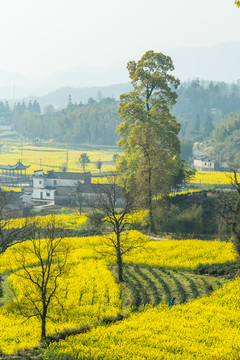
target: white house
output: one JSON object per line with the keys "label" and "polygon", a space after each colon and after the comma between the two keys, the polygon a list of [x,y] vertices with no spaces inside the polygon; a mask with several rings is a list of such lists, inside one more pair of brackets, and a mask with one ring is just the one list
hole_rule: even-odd
{"label": "white house", "polygon": [[195,158],[194,161],[194,166],[196,170],[205,171],[214,171],[215,165],[214,161],[211,160],[205,157],[200,157],[202,158]]}
{"label": "white house", "polygon": [[[111,191],[112,184],[91,184],[91,172],[84,173],[64,172],[60,172],[48,171],[46,175],[43,171],[44,170],[34,171],[33,182],[32,200],[34,201],[38,200],[51,201],[58,205],[74,205],[85,204],[85,201],[97,199],[102,193],[104,197],[108,188]],[[120,196],[117,200],[117,205],[121,206],[123,202]]]}
{"label": "white house", "polygon": [[85,173],[63,172],[48,171],[46,175],[43,170],[39,170],[34,172],[33,179],[33,187],[32,200],[55,200],[55,194],[58,188],[72,188],[72,189],[76,187],[78,183],[83,184],[91,184],[91,173],[89,172]]}

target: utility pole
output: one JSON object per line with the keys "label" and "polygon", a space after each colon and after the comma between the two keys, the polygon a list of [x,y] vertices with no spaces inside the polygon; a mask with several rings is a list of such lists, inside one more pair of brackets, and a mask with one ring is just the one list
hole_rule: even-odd
{"label": "utility pole", "polygon": [[66,152],[66,172],[68,169],[68,149]]}

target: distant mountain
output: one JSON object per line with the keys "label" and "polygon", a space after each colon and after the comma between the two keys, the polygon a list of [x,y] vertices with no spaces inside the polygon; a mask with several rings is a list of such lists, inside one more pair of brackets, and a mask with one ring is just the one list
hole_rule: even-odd
{"label": "distant mountain", "polygon": [[[97,98],[96,92],[99,92],[98,88],[110,86],[113,89],[103,89],[103,96],[115,96],[115,92],[114,88],[118,85],[112,87],[112,84],[119,84],[126,83],[129,79],[125,64],[116,64],[108,66],[100,67],[84,65],[78,67],[70,68],[54,74],[42,81],[38,82],[18,74],[11,73],[0,69],[0,99],[9,99],[11,103],[32,96],[35,98],[39,96],[45,98],[45,95],[50,98],[54,97],[54,92],[57,88],[59,94],[66,94],[64,89],[71,88],[78,88],[70,91],[73,95],[77,92],[81,91],[79,88],[86,88],[87,96],[82,96],[82,101],[85,102],[91,97]],[[79,101],[79,95],[77,97],[75,101]],[[119,94],[117,91],[116,95],[118,98]],[[90,87],[95,89],[88,90]],[[49,100],[45,101],[49,104]],[[61,99],[59,103],[63,103]],[[54,104],[57,106],[56,101]]]}
{"label": "distant mountain", "polygon": [[[70,94],[71,96],[72,102],[79,104],[80,102],[87,103],[88,99],[91,98],[98,100],[109,97],[113,98],[117,100],[119,99],[120,94],[131,91],[131,83],[122,83],[124,84],[119,84],[108,86],[100,87],[93,87],[75,88],[69,87],[61,88],[46,95],[45,96],[37,97],[37,101],[39,102],[42,108],[47,105],[52,104],[56,109],[60,109],[66,107],[68,100]],[[36,97],[29,97],[26,101],[35,99]]]}
{"label": "distant mountain", "polygon": [[[175,74],[179,77],[181,81],[191,80],[197,77],[203,80],[207,80],[233,82],[240,78],[239,60],[240,58],[240,42],[235,42],[231,43],[222,43],[211,47],[181,48],[163,50],[164,54],[171,56],[175,67]],[[52,75],[40,83],[40,88],[47,88],[56,89],[62,87],[87,87],[106,86],[116,84],[125,83],[129,81],[128,72],[124,63],[120,63],[102,67],[83,65],[76,67],[63,70]]]}
{"label": "distant mountain", "polygon": [[[77,95],[75,100],[74,90],[69,89],[75,101],[86,101],[88,97],[97,97],[94,95],[88,95],[93,92],[93,87],[107,87],[113,84],[126,84],[129,80],[126,64],[122,63],[106,66],[93,66],[83,65],[76,67],[63,70],[52,75],[40,82],[38,82],[18,74],[14,74],[0,69],[0,99],[12,99],[12,103],[31,95],[35,97],[40,96],[45,103],[51,102],[44,99],[49,92],[49,99],[53,97],[53,92],[60,88],[76,88],[76,92],[80,92],[79,88],[85,88],[87,95]],[[223,43],[210,47],[182,48],[162,50],[165,54],[171,56],[175,67],[175,74],[181,81],[190,80],[197,77],[203,80],[207,80],[233,82],[240,78],[240,68],[239,64],[240,54],[240,42],[235,42],[231,43]],[[66,93],[64,89],[58,91],[59,96]],[[107,96],[116,95],[107,92]],[[58,104],[63,103],[62,99]],[[117,98],[120,95],[116,93]],[[55,105],[57,106],[57,101],[55,101]],[[88,90],[91,86],[91,91]]]}
{"label": "distant mountain", "polygon": [[23,96],[24,92],[29,95],[29,89],[33,89],[37,83],[33,80],[28,78],[22,75],[10,72],[0,69],[0,98],[4,98],[5,99],[9,98],[13,98],[17,95],[16,92],[16,87],[21,88],[21,95],[19,92],[19,96]]}

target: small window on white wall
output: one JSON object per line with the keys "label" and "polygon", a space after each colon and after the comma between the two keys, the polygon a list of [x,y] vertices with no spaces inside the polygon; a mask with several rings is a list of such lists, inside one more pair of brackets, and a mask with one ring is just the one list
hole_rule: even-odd
{"label": "small window on white wall", "polygon": [[43,181],[39,180],[39,184],[42,184],[42,182]]}
{"label": "small window on white wall", "polygon": [[46,192],[46,196],[50,196],[50,192]]}

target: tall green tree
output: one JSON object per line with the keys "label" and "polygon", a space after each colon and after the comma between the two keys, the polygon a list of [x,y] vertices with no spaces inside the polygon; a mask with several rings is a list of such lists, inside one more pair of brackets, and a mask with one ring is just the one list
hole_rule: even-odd
{"label": "tall green tree", "polygon": [[102,162],[100,159],[96,162],[96,167],[99,171],[101,174]]}
{"label": "tall green tree", "polygon": [[82,153],[79,158],[78,161],[78,162],[82,168],[85,173],[85,170],[88,163],[90,163],[90,159],[88,155],[86,154],[88,153]]}
{"label": "tall green tree", "polygon": [[154,231],[153,212],[153,205],[152,200],[154,195],[168,191],[170,186],[170,177],[176,171],[180,150],[180,143],[177,135],[180,130],[180,125],[172,114],[171,111],[172,106],[176,103],[177,95],[175,91],[179,84],[179,80],[169,73],[174,67],[171,58],[161,53],[156,53],[153,51],[147,51],[138,62],[130,61],[127,66],[132,83],[133,89],[130,93],[121,95],[118,111],[123,122],[117,127],[117,133],[121,138],[118,144],[123,149],[123,155],[120,155],[117,160],[117,169],[122,175],[128,179],[128,186],[139,189],[142,195],[142,201],[149,210],[150,230]]}

